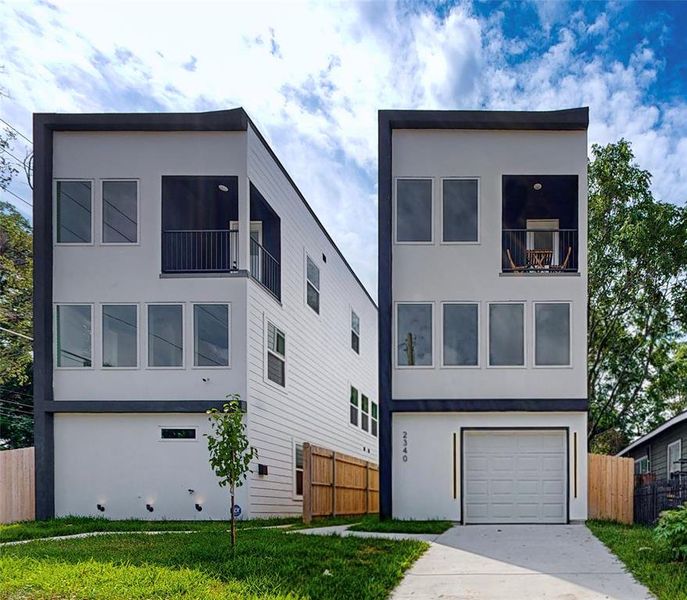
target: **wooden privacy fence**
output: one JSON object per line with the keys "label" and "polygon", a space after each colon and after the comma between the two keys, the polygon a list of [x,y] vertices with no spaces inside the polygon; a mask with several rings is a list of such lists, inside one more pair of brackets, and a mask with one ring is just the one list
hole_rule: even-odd
{"label": "wooden privacy fence", "polygon": [[588,518],[593,519],[603,519],[616,521],[627,524],[633,524],[634,478],[634,462],[632,458],[625,458],[612,456],[588,454]]}
{"label": "wooden privacy fence", "polygon": [[303,446],[303,520],[307,524],[315,517],[377,513],[379,509],[379,476],[377,464],[306,443]]}
{"label": "wooden privacy fence", "polygon": [[35,486],[34,453],[34,447],[20,449],[0,451],[0,523],[9,523],[18,521],[35,519],[35,498],[34,494]]}

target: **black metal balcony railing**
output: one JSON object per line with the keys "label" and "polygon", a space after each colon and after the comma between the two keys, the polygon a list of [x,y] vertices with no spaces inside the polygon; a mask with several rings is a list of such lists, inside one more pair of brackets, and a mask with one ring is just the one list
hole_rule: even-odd
{"label": "black metal balcony railing", "polygon": [[547,273],[578,272],[578,231],[574,229],[503,229],[502,234],[502,271],[507,272],[526,272]]}
{"label": "black metal balcony railing", "polygon": [[250,272],[252,277],[261,284],[279,300],[281,299],[280,290],[280,262],[262,246],[255,239],[251,238],[250,243]]}
{"label": "black metal balcony railing", "polygon": [[162,271],[168,273],[211,272],[223,272],[234,271],[238,269],[238,230],[168,230],[162,232]]}

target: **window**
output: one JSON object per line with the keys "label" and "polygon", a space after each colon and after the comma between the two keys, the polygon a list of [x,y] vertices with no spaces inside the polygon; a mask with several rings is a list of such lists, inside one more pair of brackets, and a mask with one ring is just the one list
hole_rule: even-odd
{"label": "window", "polygon": [[285,334],[272,323],[268,321],[267,326],[267,373],[268,379],[282,386],[285,386]]}
{"label": "window", "polygon": [[307,303],[318,315],[320,311],[320,269],[309,256],[306,256],[306,276],[307,280],[306,287],[306,295]]}
{"label": "window", "polygon": [[570,305],[566,303],[535,303],[535,366],[570,366]]}
{"label": "window", "polygon": [[294,453],[295,491],[296,496],[303,496],[303,444],[297,443],[294,446]]}
{"label": "window", "polygon": [[475,303],[445,303],[443,307],[443,366],[478,366],[478,321],[479,305]]}
{"label": "window", "polygon": [[639,458],[635,460],[635,474],[639,475],[649,473],[649,463],[648,456],[644,456]]}
{"label": "window", "polygon": [[176,304],[148,305],[148,366],[153,367],[183,367],[183,306]]}
{"label": "window", "polygon": [[371,434],[376,437],[378,436],[378,406],[376,402],[372,401],[371,404]]}
{"label": "window", "polygon": [[681,440],[677,440],[667,445],[667,463],[669,476],[675,473],[682,471],[681,457]]}
{"label": "window", "polygon": [[90,181],[58,181],[56,185],[56,203],[57,221],[56,242],[64,244],[92,244],[92,190]]}
{"label": "window", "polygon": [[432,344],[432,305],[420,303],[406,303],[397,305],[397,366],[429,366],[433,365]]}
{"label": "window", "polygon": [[489,366],[524,366],[524,304],[518,303],[497,303],[489,305]]}
{"label": "window", "polygon": [[478,179],[445,179],[442,183],[442,242],[478,242]]}
{"label": "window", "polygon": [[432,233],[432,179],[398,179],[396,187],[396,242],[431,242],[433,238]]}
{"label": "window", "polygon": [[102,216],[103,222],[102,239],[103,243],[124,244],[135,244],[138,240],[138,181],[102,181]]}
{"label": "window", "polygon": [[229,367],[229,306],[225,304],[194,304],[193,308],[194,330],[194,366],[201,367]]}
{"label": "window", "polygon": [[351,346],[354,351],[359,354],[360,352],[360,323],[359,318],[355,311],[351,311]]}
{"label": "window", "polygon": [[102,367],[107,368],[130,368],[138,366],[138,305],[102,305]]}
{"label": "window", "polygon": [[57,367],[74,368],[92,367],[92,306],[87,305],[58,305],[56,309]]}
{"label": "window", "polygon": [[351,386],[350,391],[350,423],[353,425],[358,426],[359,420],[359,399],[358,390],[354,387]]}
{"label": "window", "polygon": [[161,430],[161,440],[195,440],[197,435],[196,428],[189,427],[181,428],[172,428],[162,427]]}
{"label": "window", "polygon": [[369,409],[370,409],[368,397],[362,393],[361,398],[361,427],[365,432],[369,431]]}

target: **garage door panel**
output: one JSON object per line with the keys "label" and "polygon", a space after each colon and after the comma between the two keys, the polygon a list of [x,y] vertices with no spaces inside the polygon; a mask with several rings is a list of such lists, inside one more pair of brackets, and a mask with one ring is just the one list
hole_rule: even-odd
{"label": "garage door panel", "polygon": [[530,430],[464,432],[464,518],[466,523],[548,523],[565,522],[567,513],[567,445],[565,432]]}

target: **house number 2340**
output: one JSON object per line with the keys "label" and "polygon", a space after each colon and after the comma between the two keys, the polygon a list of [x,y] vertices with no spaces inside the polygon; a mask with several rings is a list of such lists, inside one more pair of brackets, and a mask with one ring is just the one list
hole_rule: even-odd
{"label": "house number 2340", "polygon": [[407,431],[403,431],[402,434],[402,445],[401,443],[402,448],[401,453],[402,451],[402,458],[403,462],[407,462],[408,460],[408,435]]}

